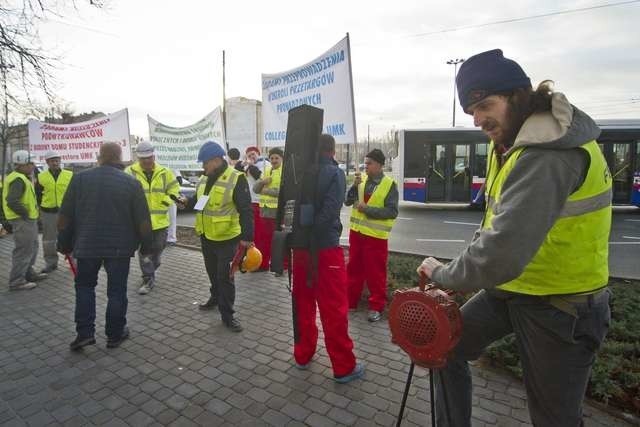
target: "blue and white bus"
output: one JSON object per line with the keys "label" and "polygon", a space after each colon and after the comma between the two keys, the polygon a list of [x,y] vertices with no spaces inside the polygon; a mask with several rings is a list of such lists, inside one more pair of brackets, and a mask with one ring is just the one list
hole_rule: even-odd
{"label": "blue and white bus", "polygon": [[[398,156],[393,163],[393,174],[399,185],[400,196],[403,200],[425,203],[471,203],[484,181],[486,174],[488,139],[478,128],[455,128],[398,131]],[[619,205],[633,205],[640,206],[640,119],[601,120],[597,123],[603,131],[598,141],[608,163],[613,179],[613,203]]]}

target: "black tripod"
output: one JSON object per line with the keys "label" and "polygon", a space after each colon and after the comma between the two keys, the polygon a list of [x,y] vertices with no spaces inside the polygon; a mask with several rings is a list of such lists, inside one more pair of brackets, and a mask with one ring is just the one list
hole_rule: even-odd
{"label": "black tripod", "polygon": [[[411,362],[400,409],[396,425],[397,427],[401,426],[404,411],[414,371],[415,363]],[[435,397],[433,375],[434,369],[429,367],[430,398],[431,416],[432,427],[436,427],[436,416],[434,402]],[[449,417],[449,407],[446,394],[446,390],[444,388],[444,382],[442,382],[443,393],[445,408],[445,415],[447,419],[447,424],[451,425]]]}

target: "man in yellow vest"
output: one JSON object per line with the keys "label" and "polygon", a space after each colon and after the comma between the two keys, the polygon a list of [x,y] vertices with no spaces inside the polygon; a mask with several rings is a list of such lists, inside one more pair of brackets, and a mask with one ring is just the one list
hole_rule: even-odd
{"label": "man in yellow vest", "polygon": [[200,147],[197,161],[202,162],[204,171],[196,190],[196,232],[200,237],[205,266],[211,283],[209,300],[199,305],[199,310],[211,310],[217,305],[225,326],[233,332],[239,332],[243,329],[238,319],[234,316],[235,288],[234,279],[230,269],[232,260],[239,245],[246,248],[253,246],[253,213],[248,183],[243,173],[230,166],[224,159],[225,151],[220,145],[213,141],[207,141]]}
{"label": "man in yellow vest", "polygon": [[42,280],[48,276],[43,273],[37,273],[33,268],[38,252],[38,226],[37,221],[39,216],[35,191],[31,178],[35,167],[28,151],[18,150],[13,153],[12,158],[14,169],[6,178],[2,191],[2,201],[4,213],[12,228],[15,246],[12,255],[12,266],[9,278],[9,290],[24,290],[36,287],[35,281]]}
{"label": "man in yellow vest", "polygon": [[60,168],[61,158],[60,153],[50,150],[45,153],[45,158],[48,168],[46,171],[40,173],[37,178],[36,193],[40,199],[40,219],[42,223],[42,243],[45,266],[41,273],[49,273],[57,269],[58,263],[58,256],[56,248],[57,240],[57,221],[58,213],[65,193],[73,175],[71,171]]}
{"label": "man in yellow vest", "polygon": [[474,55],[462,64],[456,80],[461,106],[492,141],[489,155],[486,185],[486,211],[480,230],[459,257],[445,266],[430,257],[417,270],[443,288],[464,291],[482,289],[462,307],[463,329],[461,340],[452,353],[445,369],[436,370],[436,410],[439,425],[470,426],[472,383],[467,361],[476,359],[488,345],[513,332],[518,344],[532,425],[553,427],[582,425],[582,404],[595,354],[605,337],[610,319],[608,281],[608,242],[611,220],[611,175],[596,140],[601,132],[590,117],[569,103],[563,94],[553,92],[549,81],[543,81],[534,91],[528,77],[516,62],[504,57],[500,49]]}
{"label": "man in yellow vest", "polygon": [[[270,166],[266,166],[264,172],[254,185],[253,190],[259,197],[260,217],[261,227],[255,230],[255,244],[262,254],[261,270],[268,270],[271,258],[271,242],[276,226],[275,221],[278,205],[278,197],[280,189],[282,175],[284,154],[282,149],[276,147],[269,150],[269,156]],[[284,268],[287,268],[286,259]]]}
{"label": "man in yellow vest", "polygon": [[398,201],[399,197],[396,182],[382,171],[385,161],[384,153],[379,149],[374,149],[365,156],[365,180],[357,171],[354,183],[347,193],[345,205],[353,206],[350,221],[349,248],[349,261],[347,265],[349,304],[351,310],[357,309],[365,281],[369,290],[368,309],[368,321],[373,322],[379,321],[387,301],[387,274],[388,238],[398,213]]}
{"label": "man in yellow vest", "polygon": [[147,141],[141,141],[136,148],[137,162],[126,168],[125,172],[135,177],[141,184],[145,194],[151,218],[152,234],[152,252],[144,255],[138,253],[139,262],[142,275],[142,283],[138,290],[139,295],[148,294],[155,285],[155,274],[161,263],[161,255],[166,245],[168,230],[170,224],[169,207],[175,203],[183,204],[179,192],[179,183],[171,170],[155,162],[155,153],[153,145]]}

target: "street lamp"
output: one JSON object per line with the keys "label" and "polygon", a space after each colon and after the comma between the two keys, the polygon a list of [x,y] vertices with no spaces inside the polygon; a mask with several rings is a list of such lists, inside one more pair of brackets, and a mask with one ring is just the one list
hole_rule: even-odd
{"label": "street lamp", "polygon": [[454,65],[454,69],[453,92],[453,114],[452,127],[455,127],[455,122],[456,100],[456,82],[457,70],[457,66],[465,61],[463,58],[455,58],[457,59],[452,59],[447,61],[446,63],[450,65]]}

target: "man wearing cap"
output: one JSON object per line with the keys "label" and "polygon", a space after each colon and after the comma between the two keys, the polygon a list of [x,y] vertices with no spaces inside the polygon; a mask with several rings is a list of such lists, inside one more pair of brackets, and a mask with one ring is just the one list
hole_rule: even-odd
{"label": "man wearing cap", "polygon": [[368,321],[373,322],[379,321],[387,301],[387,274],[388,238],[398,213],[398,193],[397,186],[393,179],[383,173],[385,157],[381,150],[375,149],[365,156],[365,179],[361,179],[360,172],[356,172],[354,182],[347,195],[345,205],[353,206],[350,221],[349,248],[349,261],[347,266],[349,301],[349,309],[357,309],[365,281],[369,290],[368,309]]}
{"label": "man wearing cap", "polygon": [[[235,168],[244,172],[248,182],[251,199],[251,204],[254,215],[254,231],[256,236],[261,235],[264,227],[261,220],[259,202],[261,197],[254,190],[255,185],[262,175],[264,171],[266,162],[260,157],[261,153],[257,147],[253,146],[248,146],[245,151],[245,157],[244,161],[235,165]],[[261,252],[265,248],[257,246]]]}
{"label": "man wearing cap", "polygon": [[224,325],[233,332],[242,332],[242,326],[234,315],[235,285],[233,276],[230,272],[231,263],[239,245],[246,248],[253,246],[253,214],[248,183],[244,175],[229,165],[224,159],[225,151],[219,144],[213,141],[207,141],[200,147],[197,161],[202,162],[204,171],[196,190],[196,232],[200,237],[205,266],[210,280],[210,298],[199,306],[200,310],[211,310],[217,305]]}
{"label": "man wearing cap", "polygon": [[480,230],[459,257],[444,266],[432,258],[426,258],[417,270],[443,288],[461,291],[481,290],[462,307],[463,329],[461,338],[445,368],[436,370],[436,412],[440,426],[469,426],[471,418],[472,378],[466,361],[476,359],[490,343],[514,332],[519,351],[532,424],[542,426],[582,426],[582,403],[596,352],[605,337],[610,319],[608,281],[608,242],[611,220],[611,175],[596,141],[600,131],[592,119],[570,103],[563,94],[553,92],[549,81],[544,81],[534,90],[522,68],[514,61],[504,57],[500,49],[474,55],[462,64],[456,80],[461,106],[491,139],[485,194],[487,206]]}
{"label": "man wearing cap", "polygon": [[39,216],[35,191],[31,178],[35,167],[29,152],[21,149],[13,153],[12,158],[14,169],[6,178],[2,191],[2,200],[4,213],[12,228],[15,245],[12,254],[12,266],[9,278],[9,290],[24,290],[36,287],[35,281],[42,280],[48,276],[43,273],[37,273],[33,268],[38,252],[38,226],[37,221]]}
{"label": "man wearing cap", "polygon": [[170,224],[169,207],[175,203],[183,204],[179,192],[179,184],[171,170],[155,162],[154,147],[149,141],[141,141],[136,148],[137,162],[126,168],[125,172],[130,174],[140,182],[145,193],[151,219],[152,231],[152,253],[144,256],[138,254],[142,278],[142,283],[138,290],[139,295],[144,295],[150,292],[155,285],[155,274],[161,263],[161,255],[166,245],[168,230]]}
{"label": "man wearing cap", "polygon": [[60,164],[61,158],[60,154],[52,150],[45,152],[45,158],[48,168],[46,171],[40,173],[37,178],[36,193],[40,201],[40,217],[42,224],[42,243],[45,266],[41,273],[49,273],[56,269],[58,264],[58,256],[56,248],[57,238],[57,217],[64,195],[73,175],[69,170],[61,169]]}
{"label": "man wearing cap", "polygon": [[[276,226],[275,221],[278,205],[278,197],[280,189],[282,175],[284,154],[282,149],[275,147],[269,150],[269,156],[270,166],[266,166],[264,172],[261,177],[255,184],[253,188],[254,192],[259,195],[260,219],[261,225],[260,229],[256,229],[255,237],[256,245],[262,254],[262,262],[260,269],[265,270],[269,269],[271,254],[271,243]],[[285,259],[285,269],[287,267]]]}

